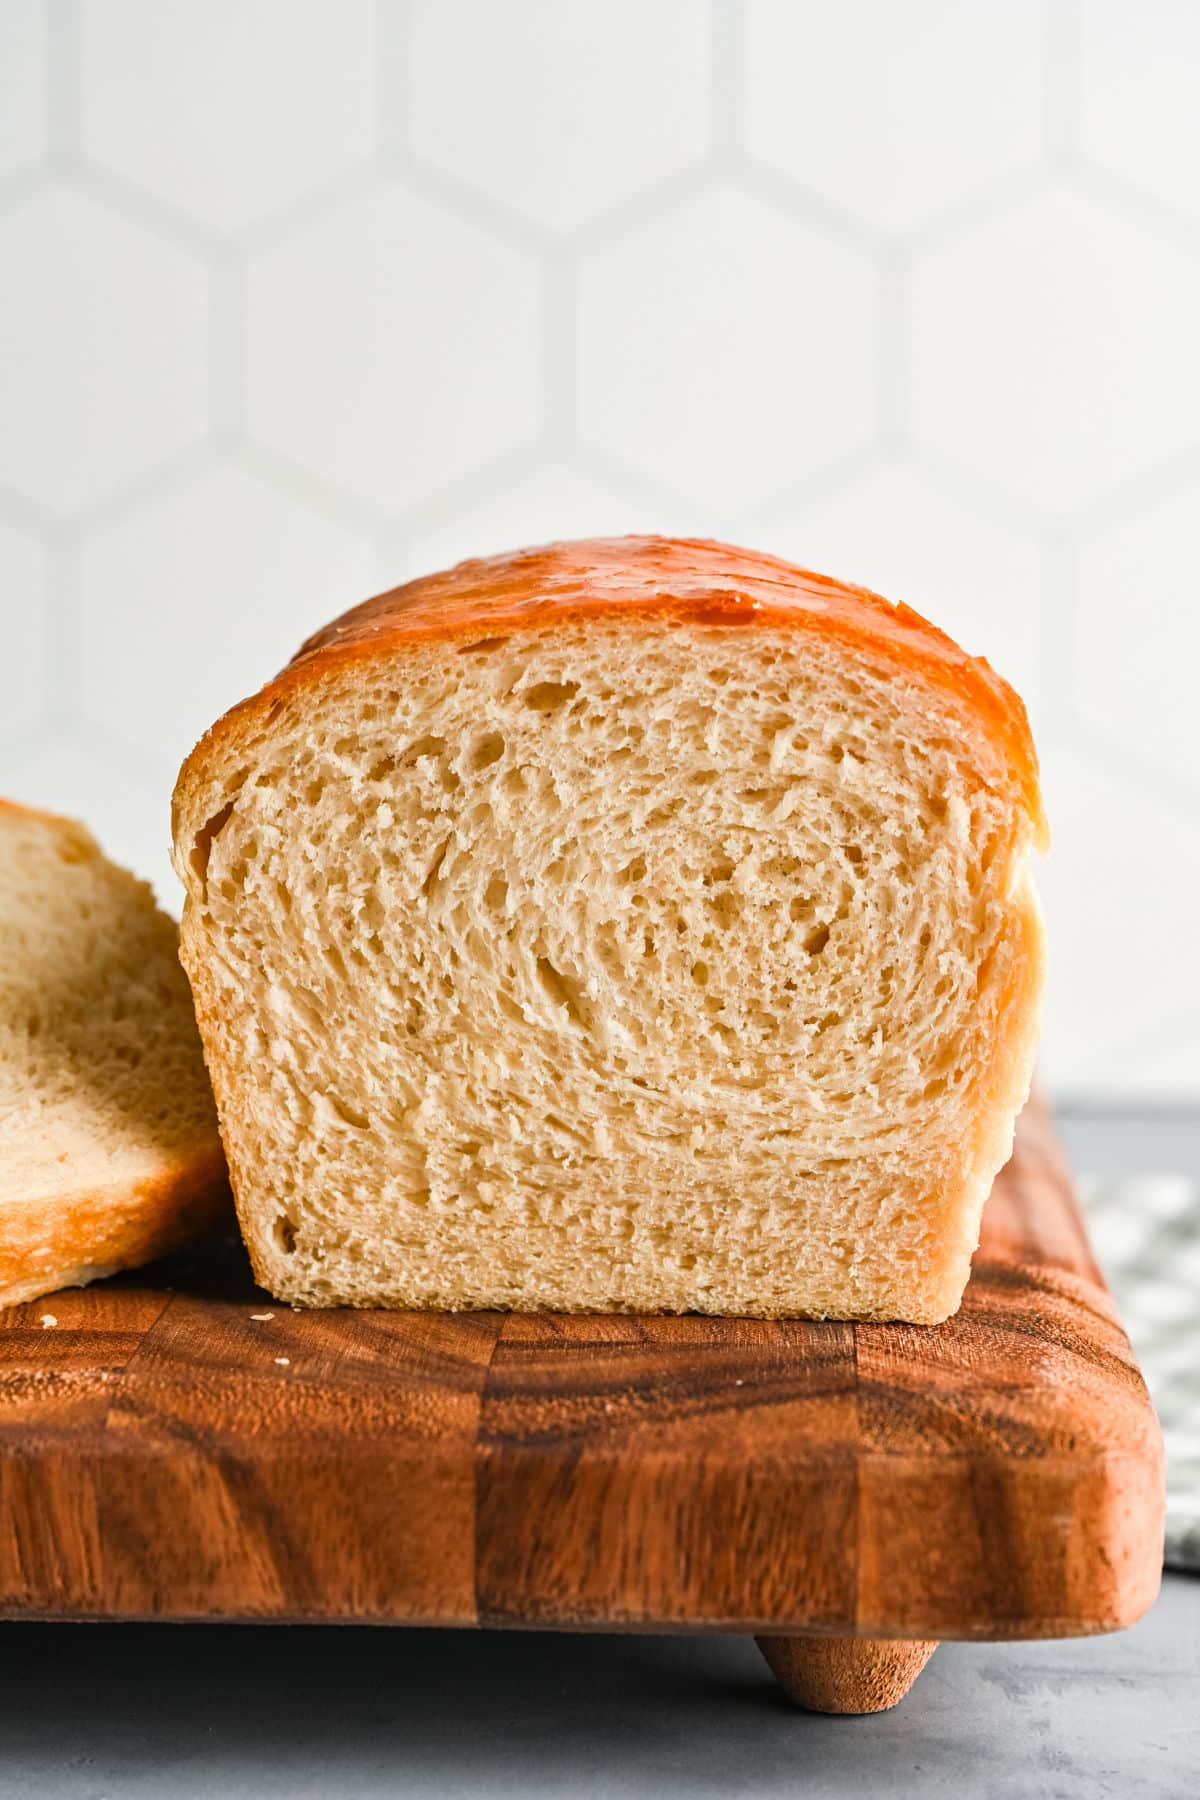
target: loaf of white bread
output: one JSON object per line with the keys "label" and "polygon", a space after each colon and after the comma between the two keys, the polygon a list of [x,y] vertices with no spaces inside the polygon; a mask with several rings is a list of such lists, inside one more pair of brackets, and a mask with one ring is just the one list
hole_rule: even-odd
{"label": "loaf of white bread", "polygon": [[647,1311],[941,1321],[959,1306],[984,1202],[1029,1086],[1043,977],[1043,932],[1028,863],[1046,837],[1034,752],[1022,703],[1001,679],[911,610],[780,561],[710,542],[628,538],[562,544],[463,564],[374,599],[312,638],[281,676],[219,720],[184,764],[174,799],[175,861],[187,891],[182,939],[246,1240],[258,1279],[280,1299],[310,1305]]}
{"label": "loaf of white bread", "polygon": [[106,859],[91,834],[74,821],[0,801],[0,1306],[27,1300],[153,1259],[211,1228],[231,1213],[225,1166],[186,978],[179,963],[177,926],[156,906],[149,886]]}

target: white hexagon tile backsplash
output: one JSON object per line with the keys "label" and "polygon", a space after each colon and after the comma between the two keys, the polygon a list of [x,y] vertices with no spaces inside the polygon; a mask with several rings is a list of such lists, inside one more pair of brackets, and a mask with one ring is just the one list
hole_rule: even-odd
{"label": "white hexagon tile backsplash", "polygon": [[541,0],[489,5],[473,0],[417,0],[413,8],[411,139],[416,154],[504,207],[553,232],[576,232],[670,176],[701,162],[708,147],[711,37],[706,9],[692,0],[614,0],[587,5]]}
{"label": "white hexagon tile backsplash", "polygon": [[169,786],[180,757],[210,718],[279,666],[317,623],[376,588],[470,553],[561,534],[657,529],[733,536],[861,581],[928,612],[1022,687],[1042,745],[1055,848],[1042,874],[1055,953],[1043,1072],[1055,1090],[1200,1101],[1200,752],[1194,672],[1200,660],[1200,107],[1200,10],[1188,0],[845,0],[181,0],[6,0],[0,11],[0,791],[79,813],[175,905],[166,852]]}
{"label": "white hexagon tile backsplash", "polygon": [[374,35],[372,0],[337,0],[325,5],[298,4],[296,0],[252,0],[245,4],[191,0],[85,0],[81,10],[81,146],[88,158],[159,197],[198,222],[225,232],[243,228],[293,202],[339,172],[369,159],[373,142]]}
{"label": "white hexagon tile backsplash", "polygon": [[1123,485],[1194,446],[1200,417],[1200,357],[1186,353],[1200,313],[1200,260],[1191,247],[1178,244],[1070,186],[1050,187],[967,227],[918,261],[912,287],[913,437],[1037,514],[1060,517],[1107,505]]}
{"label": "white hexagon tile backsplash", "polygon": [[582,253],[579,286],[579,431],[581,440],[661,487],[727,513],[844,458],[870,441],[876,421],[873,367],[875,272],[868,257],[833,241],[755,194],[714,180],[686,197],[670,199]]}
{"label": "white hexagon tile backsplash", "polygon": [[208,273],[193,254],[153,236],[90,197],[59,184],[38,184],[0,219],[0,402],[4,423],[0,435],[0,482],[55,515],[68,516],[202,437],[207,426]]}
{"label": "white hexagon tile backsplash", "polygon": [[838,0],[746,0],[747,147],[751,154],[787,172],[795,181],[883,233],[908,230],[1001,178],[1036,166],[1043,148],[1045,15],[1042,0],[1003,0],[1003,4],[947,4],[945,0]]}
{"label": "white hexagon tile backsplash", "polygon": [[[365,538],[308,508],[256,477],[226,465],[212,467],[89,537],[82,549],[79,610],[83,713],[89,723],[176,767],[218,714],[259,686],[265,672],[282,665],[303,638],[372,590],[372,550]],[[186,670],[186,680],[146,680],[147,671]],[[137,646],[133,669],[129,670],[131,644]]]}
{"label": "white hexagon tile backsplash", "polygon": [[34,162],[41,155],[45,144],[44,98],[46,54],[44,5],[41,0],[12,0],[0,10],[0,176]]}
{"label": "white hexagon tile backsplash", "polygon": [[388,177],[338,204],[250,259],[246,308],[248,434],[326,483],[366,503],[382,516],[409,510],[478,470],[496,465],[503,477],[505,454],[535,441],[540,423],[541,278],[536,260],[495,233],[463,221]]}

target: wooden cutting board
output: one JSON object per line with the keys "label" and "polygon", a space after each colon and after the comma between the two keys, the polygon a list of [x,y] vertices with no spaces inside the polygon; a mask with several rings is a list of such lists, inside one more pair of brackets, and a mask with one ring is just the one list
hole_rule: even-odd
{"label": "wooden cutting board", "polygon": [[941,1327],[669,1318],[294,1312],[257,1291],[234,1240],[134,1275],[0,1312],[0,1615],[9,1617],[317,1620],[755,1633],[792,1696],[828,1710],[869,1710],[900,1697],[938,1637],[994,1639],[1098,1633],[1130,1623],[1150,1604],[1160,1581],[1163,1499],[1162,1443],[1143,1382],[1090,1250],[1068,1176],[1044,1114],[1030,1107],[985,1212],[982,1241],[961,1313]]}

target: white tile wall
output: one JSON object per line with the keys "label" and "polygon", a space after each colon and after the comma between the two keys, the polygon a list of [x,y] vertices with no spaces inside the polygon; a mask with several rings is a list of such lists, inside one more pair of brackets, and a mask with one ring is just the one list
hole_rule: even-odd
{"label": "white tile wall", "polygon": [[872,351],[875,307],[875,273],[866,255],[832,241],[732,181],[713,180],[580,254],[578,326],[579,433],[582,440],[669,493],[685,496],[702,518],[707,508],[735,511],[866,446],[876,425]]}
{"label": "white tile wall", "polygon": [[1200,306],[1200,260],[1192,248],[1164,239],[1142,222],[1113,212],[1095,198],[1065,183],[1043,188],[997,215],[974,220],[919,261],[912,278],[912,427],[915,440],[1038,517],[1070,519],[1086,509],[1103,512],[1117,490],[1195,445],[1200,410],[1200,360],[1192,347]]}
{"label": "white tile wall", "polygon": [[370,0],[332,0],[326,5],[297,4],[295,0],[245,0],[240,5],[206,0],[82,0],[79,49],[82,60],[79,119],[82,148],[90,160],[165,201],[204,225],[227,231],[245,227],[296,200],[344,169],[367,162],[372,148],[373,12]]}
{"label": "white tile wall", "polygon": [[748,0],[746,7],[746,144],[750,152],[880,233],[908,230],[957,202],[970,202],[998,178],[1037,166],[1043,145],[1045,15],[1042,0],[898,0],[838,0]]}
{"label": "white tile wall", "polygon": [[481,468],[504,471],[506,454],[536,441],[540,422],[541,287],[537,263],[492,232],[478,229],[387,177],[334,204],[251,259],[246,291],[246,382],[249,435],[383,518],[395,509],[398,494],[412,507]]}
{"label": "white tile wall", "polygon": [[0,437],[0,481],[56,517],[68,516],[202,437],[207,424],[208,277],[203,263],[189,252],[151,235],[90,197],[59,184],[38,183],[11,208],[0,227],[0,384],[4,422]]}
{"label": "white tile wall", "polygon": [[35,160],[44,145],[43,92],[45,80],[45,44],[43,10],[40,0],[11,0],[0,12],[0,175]]}
{"label": "white tile wall", "polygon": [[1200,707],[1200,557],[1200,8],[1178,0],[503,0],[6,0],[0,11],[0,789],[83,814],[174,903],[165,854],[169,786],[179,759],[212,716],[281,663],[312,626],[373,589],[468,553],[551,536],[626,529],[705,530],[760,544],[907,599],[989,657],[1027,693],[1042,746],[1056,847],[1043,872],[1055,957],[1043,1066],[1055,1088],[1200,1099]]}
{"label": "white tile wall", "polygon": [[708,143],[711,36],[705,6],[687,0],[612,0],[583,5],[557,0],[518,0],[518,4],[481,4],[479,0],[430,0],[415,7],[412,22],[411,143],[418,157],[476,187],[503,207],[553,231],[576,231],[701,159]]}

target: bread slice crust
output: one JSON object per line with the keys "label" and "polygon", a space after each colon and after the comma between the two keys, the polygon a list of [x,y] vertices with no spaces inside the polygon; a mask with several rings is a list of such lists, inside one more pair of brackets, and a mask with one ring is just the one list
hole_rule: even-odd
{"label": "bread slice crust", "polygon": [[[5,1050],[14,1060],[4,1090],[6,1168],[0,1218],[0,1307],[17,1304],[154,1260],[232,1219],[226,1165],[181,971],[174,968],[175,925],[155,907],[148,886],[106,859],[90,833],[73,819],[0,798],[0,852],[14,868],[23,854],[17,838],[34,832],[41,850],[60,861],[64,894],[81,910],[92,905],[92,895],[70,884],[94,877],[106,883],[113,911],[107,922],[119,930],[122,916],[135,936],[134,952],[165,985],[173,1051],[172,1082],[181,1077],[184,1092],[155,1091],[143,1073],[142,1046],[125,1046],[137,1058],[136,1071],[105,1092],[106,1107],[94,1104],[95,1073],[80,1056],[79,1030],[87,1031],[72,987],[77,971],[55,964],[55,992],[7,973],[1,980]],[[104,1054],[104,1008],[129,1027],[121,973],[85,970],[95,1014],[97,1056]],[[54,1095],[36,1092],[36,1075],[15,1065],[23,1049],[58,1064],[63,1086]],[[8,953],[15,964],[23,952],[20,940],[39,931],[35,917],[18,917],[16,907],[8,922]],[[147,1114],[140,1155],[136,1141],[137,1097],[144,1086],[164,1106],[168,1120]],[[52,1164],[57,1106],[77,1115]],[[72,1020],[71,1043],[57,1039],[65,1008]],[[111,1140],[114,1107],[119,1117],[120,1143]],[[173,1098],[181,1115],[177,1131],[169,1120]],[[80,1094],[77,1110],[70,1101],[73,1082]],[[89,1120],[95,1128],[95,1144],[87,1142]],[[33,1159],[23,1164],[23,1144]],[[156,1046],[143,1047],[152,1060]]]}

